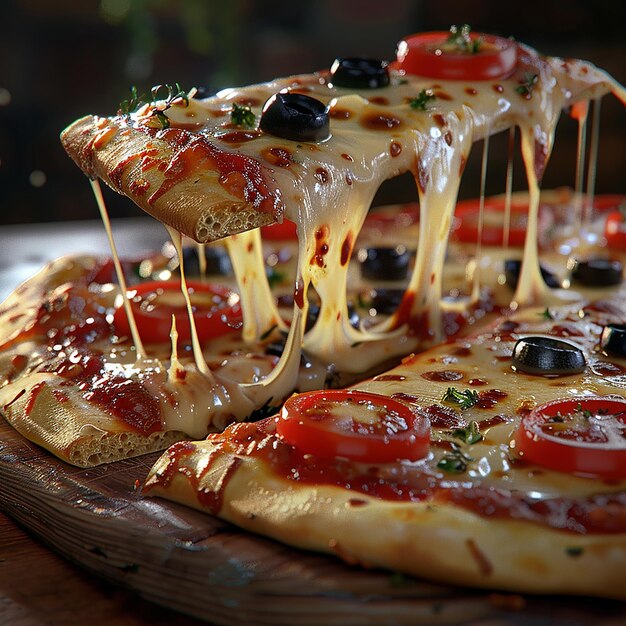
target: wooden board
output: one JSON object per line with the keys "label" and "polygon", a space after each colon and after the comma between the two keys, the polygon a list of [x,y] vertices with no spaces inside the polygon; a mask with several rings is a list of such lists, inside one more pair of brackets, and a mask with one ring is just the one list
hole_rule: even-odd
{"label": "wooden board", "polygon": [[142,497],[134,485],[145,477],[155,455],[90,469],[78,469],[62,463],[23,438],[2,420],[0,424],[0,507],[57,552],[95,574],[131,590],[153,602],[220,625],[296,625],[327,626],[473,623],[488,618],[498,624],[519,625],[543,618],[546,624],[614,624],[626,622],[626,606],[622,603],[591,600],[524,597],[508,594],[478,592],[432,584],[382,571],[366,571],[346,565],[331,557],[303,552],[242,532],[220,520],[162,500]]}

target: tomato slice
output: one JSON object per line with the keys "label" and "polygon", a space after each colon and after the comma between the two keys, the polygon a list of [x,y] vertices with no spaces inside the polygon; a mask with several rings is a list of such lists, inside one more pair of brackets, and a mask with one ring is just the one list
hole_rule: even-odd
{"label": "tomato slice", "polygon": [[609,213],[606,218],[604,230],[604,235],[607,241],[607,247],[614,249],[622,250],[626,249],[626,221],[624,212],[617,210]]}
{"label": "tomato slice", "polygon": [[476,81],[500,79],[510,76],[517,65],[517,45],[511,40],[493,35],[481,33],[468,33],[467,38],[470,50],[465,51],[449,42],[452,33],[444,31],[412,34],[399,42],[397,49],[397,60],[395,67],[408,73],[434,79]]}
{"label": "tomato slice", "polygon": [[261,227],[262,238],[266,240],[280,241],[291,240],[297,240],[297,228],[295,223],[287,219],[283,219],[282,223],[275,222],[275,223]]}
{"label": "tomato slice", "polygon": [[430,439],[430,424],[428,418],[417,413],[409,406],[387,397],[367,392],[343,390],[325,390],[294,395],[286,401],[277,420],[277,432],[283,439],[303,452],[324,458],[345,457],[355,461],[378,463],[392,462],[402,459],[414,461],[424,458],[428,454]]}
{"label": "tomato slice", "polygon": [[[150,343],[168,342],[170,338],[172,315],[174,315],[179,339],[185,341],[190,339],[191,331],[185,299],[181,291],[181,281],[150,281],[135,285],[127,292],[142,341]],[[192,305],[194,319],[200,341],[205,341],[239,329],[242,323],[242,318],[238,295],[226,287],[188,279],[187,285]],[[115,311],[114,325],[119,335],[130,335],[130,329],[125,309],[121,307]]]}
{"label": "tomato slice", "polygon": [[[480,204],[479,199],[471,199],[458,202],[456,208],[450,237],[454,241],[459,241],[465,243],[476,243],[478,239],[478,228]],[[481,241],[485,246],[504,246],[504,212],[505,202],[504,198],[486,198],[484,207],[482,237]],[[508,242],[510,246],[519,247],[524,246],[527,225],[528,207],[526,203],[512,203],[511,208]],[[541,207],[540,209],[540,222],[541,220]]]}
{"label": "tomato slice", "polygon": [[590,476],[607,479],[617,479],[626,478],[626,399],[612,396],[558,399],[536,407],[529,415],[523,418],[515,436],[515,446],[521,458],[536,464],[556,471]]}

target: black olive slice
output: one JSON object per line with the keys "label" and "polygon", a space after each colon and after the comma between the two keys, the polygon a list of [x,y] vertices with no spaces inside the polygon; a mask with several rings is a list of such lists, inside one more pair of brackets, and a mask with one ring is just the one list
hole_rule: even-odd
{"label": "black olive slice", "polygon": [[626,324],[615,324],[607,324],[603,330],[600,343],[601,347],[606,353],[614,356],[626,358]]}
{"label": "black olive slice", "polygon": [[327,139],[330,135],[330,128],[328,110],[326,106],[320,101],[307,95],[295,93],[277,93],[269,98],[264,105],[259,127],[262,131],[275,136],[295,141],[318,142]]}
{"label": "black olive slice", "polygon": [[357,257],[360,262],[361,273],[363,278],[371,280],[385,280],[390,281],[407,279],[411,254],[402,244],[394,247],[372,247],[358,251]]}
{"label": "black olive slice", "polygon": [[339,87],[343,87],[353,89],[374,89],[388,86],[390,82],[389,73],[386,61],[382,61],[377,59],[354,57],[352,58],[337,58],[333,63],[330,70],[332,84]]}
{"label": "black olive slice", "polygon": [[[506,259],[504,265],[504,269],[506,284],[514,290],[517,286],[521,270],[521,260],[515,259]],[[553,288],[559,288],[563,286],[555,275],[540,265],[541,276],[548,287]]]}
{"label": "black olive slice", "polygon": [[[205,246],[204,251],[206,262],[206,274],[211,275],[230,275],[232,272],[232,267],[228,253],[223,247]],[[183,256],[185,273],[189,276],[199,276],[200,272],[200,265],[198,255],[198,249],[194,247],[185,247],[183,250]]]}
{"label": "black olive slice", "polygon": [[596,258],[585,261],[575,261],[573,266],[571,275],[573,280],[582,285],[593,287],[615,286],[621,284],[623,277],[623,267],[621,261],[600,258]]}
{"label": "black olive slice", "polygon": [[585,370],[586,363],[583,352],[576,346],[568,342],[552,338],[540,336],[530,336],[518,340],[513,349],[512,364],[515,369],[528,374],[541,375],[555,375],[559,376],[579,373]]}
{"label": "black olive slice", "polygon": [[378,314],[390,315],[394,313],[401,304],[405,291],[404,289],[390,289],[378,288],[370,291],[370,308],[375,309]]}

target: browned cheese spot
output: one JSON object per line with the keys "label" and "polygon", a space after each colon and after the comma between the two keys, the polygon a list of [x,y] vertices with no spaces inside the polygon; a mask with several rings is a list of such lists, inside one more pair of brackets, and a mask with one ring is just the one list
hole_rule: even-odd
{"label": "browned cheese spot", "polygon": [[323,168],[320,167],[316,169],[314,176],[314,177],[319,183],[323,184],[327,184],[330,180],[330,176],[327,170]]}
{"label": "browned cheese spot", "polygon": [[340,261],[342,266],[345,266],[349,262],[351,255],[354,241],[353,240],[354,238],[352,232],[349,232],[346,236],[342,244]]}
{"label": "browned cheese spot", "polygon": [[381,105],[385,106],[389,105],[389,100],[385,97],[381,96],[377,96],[375,97],[369,98],[369,102],[373,104]]}
{"label": "browned cheese spot", "polygon": [[292,163],[292,155],[288,149],[280,147],[265,148],[261,153],[261,156],[268,162],[273,165],[279,167],[289,167]]}
{"label": "browned cheese spot", "polygon": [[334,107],[329,110],[329,117],[341,120],[341,119],[348,120],[353,114],[351,110]]}
{"label": "browned cheese spot", "polygon": [[400,155],[402,151],[402,146],[399,142],[393,141],[392,141],[390,145],[390,154],[392,157],[396,157]]}
{"label": "browned cheese spot", "polygon": [[364,115],[361,119],[361,125],[372,130],[389,130],[400,127],[403,122],[399,119],[382,112],[375,111]]}

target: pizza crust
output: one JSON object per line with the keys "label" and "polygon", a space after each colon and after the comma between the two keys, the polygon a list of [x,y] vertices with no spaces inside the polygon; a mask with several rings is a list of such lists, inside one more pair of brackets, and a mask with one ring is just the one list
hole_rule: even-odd
{"label": "pizza crust", "polygon": [[[4,406],[2,413],[11,426],[26,438],[49,451],[63,460],[79,467],[91,467],[163,450],[187,436],[179,431],[161,431],[145,434],[125,429],[123,423],[92,405],[77,402],[73,396],[62,402],[56,398],[52,387],[45,385],[45,375],[37,374],[21,380],[19,384],[7,386],[0,393],[0,406]],[[33,389],[43,382],[44,386],[33,399]],[[17,399],[13,400],[9,396],[18,394]]]}
{"label": "pizza crust", "polygon": [[[178,145],[161,133],[131,126],[123,117],[103,118],[95,116],[86,116],[76,121],[62,132],[61,139],[64,148],[84,173],[93,179],[99,178],[116,191],[130,198],[141,208],[163,223],[201,243],[211,241],[273,223],[279,218],[280,192],[271,189],[271,176],[260,167],[259,171],[272,196],[270,204],[275,209],[268,211],[268,203],[262,204],[256,198],[246,199],[249,190],[240,188],[246,181],[240,181],[236,170],[230,173],[236,178],[230,188],[239,193],[230,193],[227,187],[229,173],[220,172],[213,163],[205,159],[190,171],[182,175],[167,169],[179,158],[202,142],[201,136],[190,139],[191,135],[185,134],[186,142]],[[164,182],[168,189],[161,193]]]}
{"label": "pizza crust", "polygon": [[[544,594],[560,593],[626,599],[623,575],[626,558],[626,534],[584,535],[559,531],[537,524],[481,516],[447,503],[387,501],[337,487],[288,481],[271,472],[261,460],[220,451],[209,441],[194,443],[195,451],[177,463],[168,451],[157,462],[149,475],[144,488],[148,495],[159,495],[197,509],[212,512],[199,501],[198,492],[221,494],[219,516],[249,531],[268,536],[295,547],[335,554],[346,562],[366,567],[382,567],[450,584]],[[209,472],[204,472],[196,489],[185,476],[185,468],[197,469],[210,454],[218,455]],[[169,479],[165,488],[160,476],[166,473]],[[172,462],[184,470],[172,473]]]}

